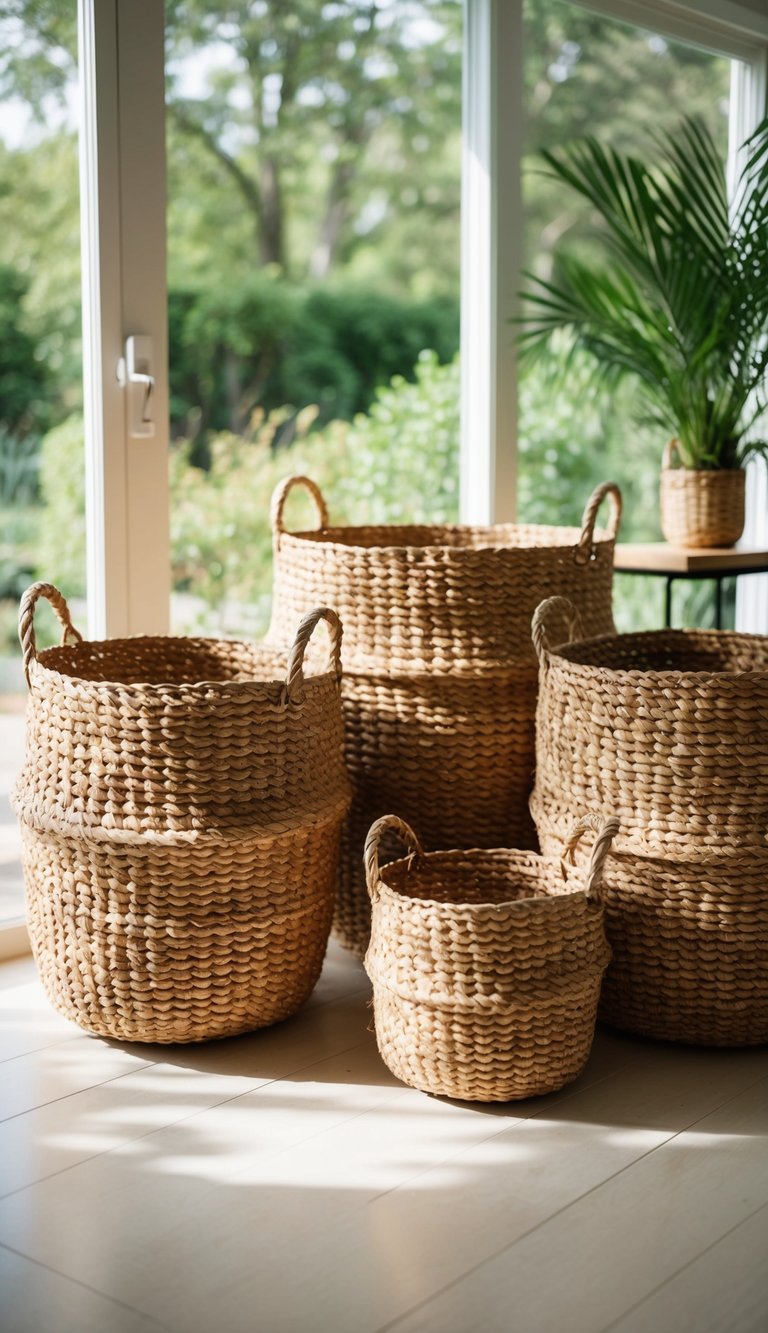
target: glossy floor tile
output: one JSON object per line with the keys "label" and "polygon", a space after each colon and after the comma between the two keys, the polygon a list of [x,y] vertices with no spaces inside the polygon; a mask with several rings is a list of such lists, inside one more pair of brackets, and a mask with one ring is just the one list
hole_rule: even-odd
{"label": "glossy floor tile", "polygon": [[179,1333],[379,1333],[383,1330],[506,1333],[766,1333],[768,1315],[768,1050],[708,1051],[650,1043],[602,1030],[581,1079],[554,1096],[498,1106],[477,1106],[428,1097],[398,1083],[381,1062],[372,1036],[368,985],[360,965],[333,945],[317,990],[302,1015],[267,1031],[198,1047],[128,1046],[87,1037],[48,1010],[29,961],[0,971],[0,1108],[0,1227],[3,1333],[162,1328]]}

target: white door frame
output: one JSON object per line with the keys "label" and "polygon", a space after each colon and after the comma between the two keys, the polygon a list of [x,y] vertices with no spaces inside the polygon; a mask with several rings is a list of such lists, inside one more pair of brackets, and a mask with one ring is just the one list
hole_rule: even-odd
{"label": "white door frame", "polygon": [[[168,632],[170,606],[170,564],[168,470],[168,424],[164,76],[164,6],[161,0],[79,0],[81,209],[86,460],[87,579],[90,636],[99,637]],[[152,439],[133,438],[129,432],[129,392],[117,382],[118,365],[131,334],[152,338],[154,387],[148,406],[155,430]]]}

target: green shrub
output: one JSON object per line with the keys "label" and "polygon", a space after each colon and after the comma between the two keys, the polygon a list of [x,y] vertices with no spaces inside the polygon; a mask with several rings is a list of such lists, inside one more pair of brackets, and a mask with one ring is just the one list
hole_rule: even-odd
{"label": "green shrub", "polygon": [[[255,270],[246,281],[199,290],[172,291],[169,300],[169,327],[172,425],[175,434],[244,429],[255,405],[269,413],[291,403],[297,411],[310,404],[318,406],[321,420],[348,419],[369,408],[377,389],[398,374],[412,380],[420,351],[434,347],[441,362],[451,360],[458,346],[458,303],[444,298],[416,302],[362,287],[301,287],[286,281],[275,269]],[[198,446],[197,461],[206,461]]]}
{"label": "green shrub", "polygon": [[40,460],[40,485],[42,504],[37,531],[35,562],[37,577],[57,584],[69,599],[85,596],[86,562],[84,427],[82,416],[77,414],[69,417],[46,434],[42,442]]}
{"label": "green shrub", "polygon": [[[333,520],[341,523],[444,522],[458,519],[459,425],[459,359],[442,366],[434,352],[423,352],[417,360],[413,384],[400,376],[378,391],[369,412],[316,429],[318,407],[309,407],[297,416],[289,408],[253,414],[247,434],[219,433],[209,443],[207,467],[196,465],[194,441],[175,442],[170,452],[171,528],[175,629],[258,635],[268,623],[272,576],[269,500],[276,484],[287,475],[304,472],[321,485]],[[570,368],[581,390],[575,399],[565,398],[546,366],[535,367],[522,379],[520,393],[519,517],[528,522],[578,524],[587,498],[597,483],[610,477],[621,484],[625,501],[624,538],[649,541],[657,535],[657,462],[649,440],[628,424],[629,406],[617,398],[610,412],[596,405],[589,392],[589,366]],[[83,593],[85,558],[82,420],[72,417],[45,437],[42,455],[42,485],[45,507],[40,513],[36,574],[59,583],[69,597]],[[628,577],[617,581],[617,621],[623,629],[658,626],[662,612],[662,584]],[[315,517],[309,500],[298,492],[290,497],[285,518],[292,529],[315,525]],[[708,592],[678,590],[684,619],[701,619]]]}

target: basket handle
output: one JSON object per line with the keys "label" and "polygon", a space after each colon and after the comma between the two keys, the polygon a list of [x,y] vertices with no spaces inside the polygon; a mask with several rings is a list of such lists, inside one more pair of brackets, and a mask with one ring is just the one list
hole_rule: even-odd
{"label": "basket handle", "polygon": [[532,637],[535,650],[541,664],[544,665],[546,655],[553,650],[549,632],[551,618],[559,614],[566,624],[566,637],[558,640],[558,646],[583,637],[583,629],[580,615],[576,607],[566,598],[559,596],[553,596],[541,602],[534,613],[532,624]]}
{"label": "basket handle", "polygon": [[339,681],[341,674],[341,656],[342,624],[336,612],[326,607],[320,607],[306,614],[300,623],[292,646],[289,653],[283,696],[283,703],[302,703],[304,682],[303,665],[305,652],[310,639],[318,623],[323,619],[328,626],[330,644],[327,671],[333,672]]}
{"label": "basket handle", "polygon": [[667,470],[675,468],[677,459],[677,465],[680,465],[681,461],[679,442],[675,437],[666,442],[662,457],[662,470]]}
{"label": "basket handle", "polygon": [[612,502],[611,513],[607,528],[610,540],[616,538],[620,523],[622,511],[622,496],[618,485],[610,480],[596,487],[586,504],[582,520],[582,531],[573,557],[577,564],[587,564],[595,557],[594,540],[594,531],[597,515],[601,505],[606,496],[610,496]]}
{"label": "basket handle", "polygon": [[593,814],[587,814],[579,819],[572,827],[566,840],[562,861],[563,875],[567,877],[567,863],[574,864],[574,854],[576,846],[585,832],[590,829],[595,830],[596,836],[586,875],[585,890],[588,900],[600,902],[599,890],[605,861],[610,851],[613,840],[619,831],[620,825],[618,818],[614,816],[605,817]]}
{"label": "basket handle", "polygon": [[309,493],[317,512],[318,522],[316,526],[320,529],[327,527],[329,522],[328,510],[320,488],[310,478],[300,475],[296,475],[283,480],[278,484],[273,493],[270,508],[270,516],[273,538],[277,541],[286,530],[283,521],[284,508],[290,492],[299,486]]}
{"label": "basket handle", "polygon": [[30,671],[32,662],[37,660],[36,638],[34,627],[34,612],[37,601],[42,597],[49,601],[62,627],[61,644],[82,642],[82,635],[73,625],[67,603],[64,597],[54,585],[42,581],[30,586],[22,596],[19,612],[18,631],[23,654],[24,673],[28,686],[30,682]]}
{"label": "basket handle", "polygon": [[394,815],[388,815],[380,818],[372,825],[366,839],[364,851],[364,863],[368,893],[372,896],[379,881],[380,875],[378,854],[381,837],[386,831],[392,831],[399,835],[411,856],[423,856],[423,848],[417,836],[406,822]]}

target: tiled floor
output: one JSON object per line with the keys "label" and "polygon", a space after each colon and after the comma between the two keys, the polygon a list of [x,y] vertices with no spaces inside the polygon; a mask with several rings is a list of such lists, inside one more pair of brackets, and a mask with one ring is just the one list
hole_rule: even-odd
{"label": "tiled floor", "polygon": [[768,1321],[768,1050],[706,1051],[643,1042],[601,1031],[584,1076],[557,1096],[497,1107],[476,1107],[431,1098],[397,1084],[380,1061],[371,1032],[368,985],[360,965],[332,946],[319,987],[304,1014],[269,1031],[206,1046],[165,1048],[120,1045],[85,1036],[50,1011],[28,959],[0,966],[0,1328],[6,1333],[128,1333],[161,1328],[186,1333],[417,1333],[689,1333],[766,1333]]}

